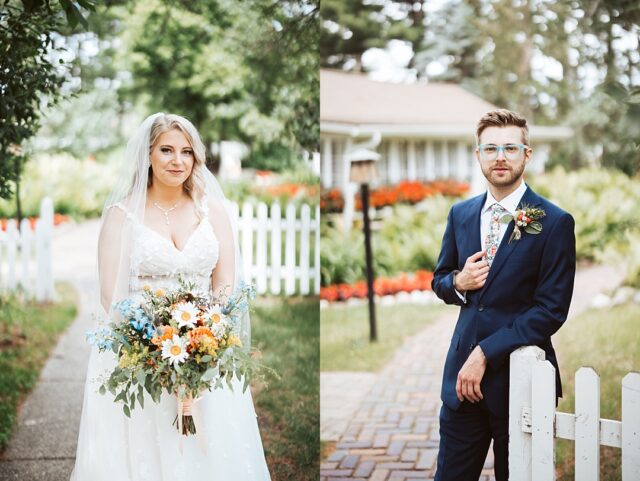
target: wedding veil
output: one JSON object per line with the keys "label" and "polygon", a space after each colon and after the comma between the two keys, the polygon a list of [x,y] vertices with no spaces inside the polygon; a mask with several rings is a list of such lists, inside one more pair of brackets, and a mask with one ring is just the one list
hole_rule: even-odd
{"label": "wedding veil", "polygon": [[[205,199],[210,205],[217,205],[212,223],[224,226],[233,244],[235,270],[233,274],[234,281],[229,294],[244,284],[243,266],[239,245],[237,222],[237,207],[227,200],[216,178],[205,165],[205,147],[196,129],[190,121],[180,116],[156,112],[145,119],[129,140],[119,171],[115,186],[108,196],[102,213],[100,235],[98,246],[98,277],[100,289],[100,304],[104,313],[110,318],[118,315],[113,304],[130,296],[130,278],[137,275],[135,263],[130,262],[135,240],[134,230],[136,223],[144,225],[147,189],[150,172],[150,148],[151,134],[154,123],[162,121],[175,124],[184,132],[191,142],[195,157],[190,184],[191,188],[190,194],[198,210]],[[248,349],[250,345],[250,315],[246,311],[236,328],[244,347]],[[226,215],[226,220],[220,215]]]}

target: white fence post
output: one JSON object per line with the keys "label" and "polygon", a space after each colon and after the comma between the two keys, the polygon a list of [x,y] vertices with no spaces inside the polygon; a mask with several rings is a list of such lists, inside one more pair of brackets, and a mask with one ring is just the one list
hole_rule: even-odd
{"label": "white fence post", "polygon": [[315,239],[314,266],[315,264],[314,273],[314,293],[319,295],[320,291],[320,281],[321,283],[320,275],[321,271],[320,258],[320,207],[316,205],[315,220],[314,218],[315,232]]}
{"label": "white fence post", "polygon": [[21,269],[21,274],[19,284],[24,289],[29,297],[33,292],[33,287],[31,281],[30,271],[32,238],[33,236],[29,219],[23,218],[20,224],[20,247]]}
{"label": "white fence post", "polygon": [[281,209],[279,203],[275,202],[271,207],[271,257],[270,261],[271,271],[271,279],[270,290],[272,294],[279,294],[281,290],[281,271],[282,267],[281,262],[282,253],[281,232]]}
{"label": "white fence post", "polygon": [[600,467],[600,380],[598,375],[592,368],[582,367],[575,373],[575,475],[577,480],[592,481],[599,481]]}
{"label": "white fence post", "polygon": [[640,480],[640,373],[636,372],[631,372],[624,377],[622,381],[622,437],[621,441],[622,447],[622,481],[631,481]]}
{"label": "white fence post", "polygon": [[257,210],[257,220],[256,251],[256,264],[257,270],[256,274],[257,282],[256,288],[258,293],[263,294],[267,291],[267,244],[268,210],[267,205],[263,202],[259,202]]}
{"label": "white fence post", "polygon": [[16,220],[14,219],[9,219],[7,223],[6,240],[7,238],[7,254],[8,268],[7,285],[8,289],[12,291],[15,290],[17,282],[16,272],[17,254],[17,248],[19,240],[19,235]]}
{"label": "white fence post", "polygon": [[242,207],[242,217],[240,222],[242,233],[242,256],[245,281],[249,283],[253,282],[253,274],[252,270],[253,258],[253,207],[249,202],[245,202]]}
{"label": "white fence post", "polygon": [[301,232],[300,255],[300,293],[304,295],[309,294],[310,278],[310,256],[310,209],[308,205],[304,204],[301,209]]}
{"label": "white fence post", "polygon": [[509,409],[509,472],[511,481],[532,481],[531,472],[532,461],[531,456],[531,435],[523,431],[524,410],[531,407],[531,396],[532,368],[534,363],[539,360],[544,360],[545,354],[543,350],[534,346],[525,346],[512,353],[510,357],[510,386]]}
{"label": "white fence post", "polygon": [[296,272],[296,209],[294,204],[288,204],[286,210],[286,232],[285,255],[285,294],[290,295],[295,294]]}
{"label": "white fence post", "polygon": [[532,382],[535,387],[532,391],[531,415],[532,421],[532,441],[531,445],[532,459],[532,478],[536,481],[555,481],[554,446],[554,427],[556,398],[555,369],[550,362],[535,362],[533,366]]}
{"label": "white fence post", "polygon": [[52,271],[52,245],[53,223],[53,203],[50,198],[46,197],[42,201],[40,207],[40,216],[36,224],[36,255],[38,267],[38,273],[36,283],[36,300],[40,302],[53,300],[54,287]]}

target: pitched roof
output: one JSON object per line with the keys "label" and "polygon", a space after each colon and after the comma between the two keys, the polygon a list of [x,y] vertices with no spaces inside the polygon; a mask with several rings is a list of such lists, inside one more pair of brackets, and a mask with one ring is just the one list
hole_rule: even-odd
{"label": "pitched roof", "polygon": [[425,83],[403,84],[380,82],[369,79],[366,75],[349,73],[333,70],[321,69],[320,76],[320,122],[356,124],[418,124],[422,125],[437,124],[454,124],[473,125],[485,113],[497,107],[457,85],[449,83]]}

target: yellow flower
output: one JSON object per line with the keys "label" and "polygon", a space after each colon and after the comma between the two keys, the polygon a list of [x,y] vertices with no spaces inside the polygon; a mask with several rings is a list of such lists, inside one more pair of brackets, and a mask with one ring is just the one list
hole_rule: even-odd
{"label": "yellow flower", "polygon": [[227,343],[230,346],[237,346],[241,347],[242,346],[242,342],[241,341],[237,336],[232,334],[232,335],[229,336]]}
{"label": "yellow flower", "polygon": [[203,336],[198,339],[198,351],[203,352],[201,353],[208,354],[214,356],[216,355],[218,348],[218,342],[215,338],[208,336]]}
{"label": "yellow flower", "polygon": [[147,292],[151,290],[151,286],[149,284],[145,284],[143,285],[143,289],[146,293]]}
{"label": "yellow flower", "polygon": [[159,288],[154,292],[155,296],[160,297],[164,296],[165,294],[164,290],[160,288]]}

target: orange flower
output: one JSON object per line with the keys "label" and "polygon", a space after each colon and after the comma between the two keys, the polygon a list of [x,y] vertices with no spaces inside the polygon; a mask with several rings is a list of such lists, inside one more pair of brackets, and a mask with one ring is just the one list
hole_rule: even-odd
{"label": "orange flower", "polygon": [[173,335],[177,333],[173,327],[169,326],[162,326],[158,328],[162,333],[160,336],[156,335],[151,339],[152,344],[157,346],[161,346],[163,341],[168,339],[172,339]]}
{"label": "orange flower", "polygon": [[213,333],[211,331],[208,327],[197,327],[188,332],[188,335],[191,342],[197,342],[197,341],[200,337],[205,336],[214,337]]}

